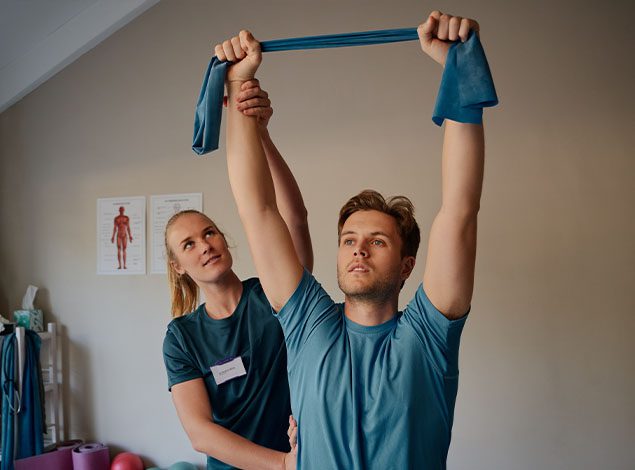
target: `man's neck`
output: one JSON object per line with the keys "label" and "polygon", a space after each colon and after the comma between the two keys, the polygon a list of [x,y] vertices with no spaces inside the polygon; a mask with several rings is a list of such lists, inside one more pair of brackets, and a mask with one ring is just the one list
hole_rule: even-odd
{"label": "man's neck", "polygon": [[365,326],[375,326],[386,322],[393,318],[397,313],[398,309],[398,296],[385,300],[370,300],[360,299],[353,297],[345,296],[344,313],[348,319],[358,324]]}

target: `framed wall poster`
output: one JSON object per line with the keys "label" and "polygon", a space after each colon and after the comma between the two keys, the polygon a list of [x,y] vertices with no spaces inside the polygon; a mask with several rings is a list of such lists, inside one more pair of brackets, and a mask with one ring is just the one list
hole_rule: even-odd
{"label": "framed wall poster", "polygon": [[146,273],[145,262],[146,245],[145,240],[145,220],[146,198],[142,197],[129,197],[101,198],[97,200],[97,274],[108,275],[129,275]]}
{"label": "framed wall poster", "polygon": [[190,193],[185,194],[155,195],[151,196],[151,228],[152,232],[151,239],[151,273],[156,274],[166,274],[167,272],[164,238],[165,227],[169,219],[176,213],[182,210],[193,209],[203,212],[203,193]]}

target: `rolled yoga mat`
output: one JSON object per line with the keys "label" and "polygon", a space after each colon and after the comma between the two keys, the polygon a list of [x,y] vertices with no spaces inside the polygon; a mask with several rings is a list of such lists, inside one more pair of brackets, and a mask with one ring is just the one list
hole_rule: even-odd
{"label": "rolled yoga mat", "polygon": [[[494,106],[499,102],[485,54],[477,34],[471,32],[466,43],[454,42],[448,52],[446,63],[432,119],[439,127],[446,118],[464,123],[482,124],[482,108]],[[208,64],[196,107],[192,150],[200,156],[218,148],[225,78],[229,62],[222,62],[214,56]],[[261,52],[314,49],[368,45],[418,40],[417,28],[394,29],[281,39],[261,42]]]}
{"label": "rolled yoga mat", "polygon": [[108,447],[100,443],[89,443],[78,446],[72,450],[73,470],[109,470],[110,466],[110,459]]}
{"label": "rolled yoga mat", "polygon": [[66,441],[56,444],[55,449],[40,455],[16,460],[14,463],[15,470],[74,470],[73,465],[72,450],[82,444],[82,440]]}

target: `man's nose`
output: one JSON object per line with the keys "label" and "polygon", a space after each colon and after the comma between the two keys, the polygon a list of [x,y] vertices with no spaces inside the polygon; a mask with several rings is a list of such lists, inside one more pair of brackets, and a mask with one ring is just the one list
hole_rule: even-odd
{"label": "man's nose", "polygon": [[365,258],[368,256],[368,252],[366,248],[363,246],[359,246],[355,249],[354,254],[355,257],[360,257]]}

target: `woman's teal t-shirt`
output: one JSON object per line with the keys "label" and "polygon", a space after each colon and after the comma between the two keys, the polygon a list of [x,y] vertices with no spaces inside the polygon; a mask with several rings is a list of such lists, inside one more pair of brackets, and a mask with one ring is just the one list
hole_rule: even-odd
{"label": "woman's teal t-shirt", "polygon": [[[289,452],[288,438],[286,434],[290,409],[289,389],[287,375],[287,356],[282,330],[272,312],[258,279],[253,278],[243,282],[243,292],[235,312],[228,318],[217,320],[208,317],[204,303],[190,314],[171,320],[162,346],[169,387],[179,383],[198,378],[203,378],[210,399],[214,422],[262,446],[284,452]],[[217,385],[210,368],[232,357],[240,357],[247,374]],[[208,455],[207,469],[226,469],[233,468]]]}

